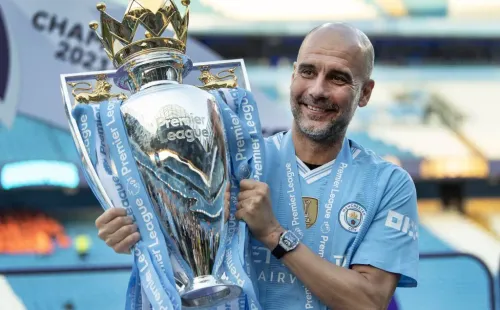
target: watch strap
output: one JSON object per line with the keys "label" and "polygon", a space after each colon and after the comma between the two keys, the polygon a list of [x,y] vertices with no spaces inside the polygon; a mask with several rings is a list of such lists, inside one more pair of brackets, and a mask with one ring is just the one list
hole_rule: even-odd
{"label": "watch strap", "polygon": [[280,259],[287,253],[285,249],[281,246],[280,242],[282,237],[284,233],[283,231],[280,235],[279,240],[277,246],[271,251],[272,255],[276,257],[278,259]]}

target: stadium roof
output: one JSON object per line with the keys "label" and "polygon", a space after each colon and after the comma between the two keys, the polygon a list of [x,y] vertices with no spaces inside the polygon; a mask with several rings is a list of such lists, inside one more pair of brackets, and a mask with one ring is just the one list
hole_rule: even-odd
{"label": "stadium roof", "polygon": [[[371,34],[400,35],[449,35],[486,36],[497,36],[500,31],[500,1],[496,0],[315,0],[305,3],[301,1],[292,2],[288,0],[197,0],[191,2],[190,33],[195,34],[263,34],[300,35],[306,32],[319,23],[330,21],[343,21],[348,22]],[[119,3],[126,4],[129,0],[112,0]]]}

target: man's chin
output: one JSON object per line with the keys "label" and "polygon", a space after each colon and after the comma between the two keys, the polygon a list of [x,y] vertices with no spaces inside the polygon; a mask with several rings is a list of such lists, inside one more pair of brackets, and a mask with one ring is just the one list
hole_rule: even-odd
{"label": "man's chin", "polygon": [[320,134],[320,133],[329,131],[329,126],[330,128],[331,124],[325,124],[325,123],[321,121],[317,121],[308,119],[299,123],[300,126],[303,131],[311,132],[313,134]]}
{"label": "man's chin", "polygon": [[317,142],[323,142],[330,143],[338,140],[342,138],[345,133],[345,128],[337,128],[337,126],[331,126],[331,124],[326,125],[324,124],[318,124],[318,122],[311,123],[310,121],[306,122],[301,122],[297,123],[299,130],[306,136],[310,139]]}
{"label": "man's chin", "polygon": [[330,135],[328,130],[327,129],[309,126],[302,126],[298,125],[302,133],[306,136],[312,140],[317,141],[323,141],[327,139]]}

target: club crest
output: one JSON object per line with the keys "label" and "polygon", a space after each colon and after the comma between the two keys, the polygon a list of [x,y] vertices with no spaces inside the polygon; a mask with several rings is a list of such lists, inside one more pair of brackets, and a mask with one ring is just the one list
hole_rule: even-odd
{"label": "club crest", "polygon": [[318,199],[310,197],[302,197],[304,212],[305,216],[306,228],[309,228],[314,225],[317,219],[318,213]]}
{"label": "club crest", "polygon": [[364,219],[366,215],[366,210],[359,204],[355,202],[351,202],[342,207],[339,213],[339,220],[342,227],[347,230],[354,233],[358,232]]}

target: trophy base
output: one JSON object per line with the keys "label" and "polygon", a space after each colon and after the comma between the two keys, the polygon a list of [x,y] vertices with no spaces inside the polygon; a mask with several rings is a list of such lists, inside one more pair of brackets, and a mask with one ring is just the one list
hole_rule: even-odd
{"label": "trophy base", "polygon": [[227,284],[215,279],[211,274],[207,276],[202,276],[194,278],[192,286],[181,295],[183,309],[190,309],[211,308],[238,298],[242,291],[241,287],[231,284]]}

